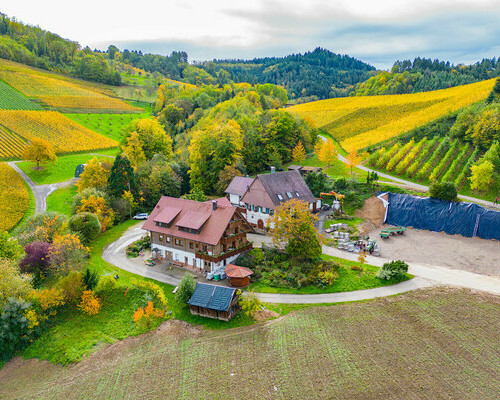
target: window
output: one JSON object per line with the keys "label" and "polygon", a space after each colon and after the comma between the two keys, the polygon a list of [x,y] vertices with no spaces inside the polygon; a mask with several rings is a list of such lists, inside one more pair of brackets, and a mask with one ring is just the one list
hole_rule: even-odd
{"label": "window", "polygon": [[265,209],[265,214],[269,214],[270,213],[270,209],[268,208]]}
{"label": "window", "polygon": [[194,243],[193,242],[189,242],[189,248],[192,249],[194,248]]}
{"label": "window", "polygon": [[174,240],[174,244],[178,246],[181,246],[182,244],[182,240],[175,238]]}
{"label": "window", "polygon": [[163,235],[159,235],[159,241],[163,241],[164,237]]}
{"label": "window", "polygon": [[247,205],[247,210],[251,210],[252,206],[248,204]]}
{"label": "window", "polygon": [[286,192],[286,193],[288,197],[288,198],[292,198],[292,196],[291,192]]}
{"label": "window", "polygon": [[166,238],[166,242],[169,243],[170,243],[171,240],[170,236],[167,236]]}
{"label": "window", "polygon": [[299,197],[300,196],[298,192],[295,192],[296,196]]}
{"label": "window", "polygon": [[285,200],[284,199],[282,195],[281,194],[277,194],[278,199],[281,201]]}

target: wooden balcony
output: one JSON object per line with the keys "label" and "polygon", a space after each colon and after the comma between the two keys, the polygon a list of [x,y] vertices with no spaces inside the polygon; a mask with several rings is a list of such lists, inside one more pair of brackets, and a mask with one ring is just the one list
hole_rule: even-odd
{"label": "wooden balcony", "polygon": [[198,258],[206,261],[213,262],[217,263],[223,260],[233,256],[252,249],[252,243],[248,243],[243,246],[236,249],[231,250],[221,254],[217,256],[212,255],[208,255],[207,253],[200,252],[196,252],[196,258]]}

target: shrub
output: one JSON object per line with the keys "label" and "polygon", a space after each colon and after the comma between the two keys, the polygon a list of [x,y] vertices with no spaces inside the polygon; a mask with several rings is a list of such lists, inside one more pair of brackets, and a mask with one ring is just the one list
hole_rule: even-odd
{"label": "shrub", "polygon": [[132,280],[133,285],[139,288],[145,289],[146,291],[150,291],[160,302],[165,308],[168,304],[168,300],[165,295],[163,290],[159,285],[155,283],[150,281],[133,279]]}
{"label": "shrub", "polygon": [[57,284],[63,291],[65,296],[66,301],[70,303],[74,303],[81,298],[83,290],[83,277],[81,272],[77,271],[72,271],[66,276],[60,278]]}
{"label": "shrub", "polygon": [[185,273],[180,282],[176,294],[176,301],[180,304],[178,305],[184,306],[193,294],[196,286],[196,283],[193,277],[189,273]]}
{"label": "shrub", "polygon": [[56,234],[52,243],[49,249],[51,268],[54,273],[65,274],[70,270],[79,268],[83,266],[85,259],[88,255],[89,249],[82,245],[78,236],[74,234],[68,234],[62,235]]}
{"label": "shrub", "polygon": [[457,201],[457,188],[454,183],[450,182],[438,183],[440,182],[435,182],[431,184],[429,189],[431,197],[440,199],[448,201]]}
{"label": "shrub", "polygon": [[254,318],[256,312],[262,309],[263,305],[260,299],[253,293],[247,292],[246,294],[241,296],[239,300],[239,304],[243,312],[249,317]]}
{"label": "shrub", "polygon": [[380,269],[377,274],[377,278],[389,280],[395,278],[401,278],[408,270],[408,264],[400,260],[392,261],[388,263],[384,263]]}
{"label": "shrub", "polygon": [[334,281],[338,278],[338,273],[332,270],[328,270],[326,271],[322,271],[318,273],[318,280],[320,285],[324,286],[328,286],[332,285]]}
{"label": "shrub", "polygon": [[54,287],[47,289],[37,290],[33,292],[33,299],[35,304],[39,306],[42,311],[48,315],[55,315],[56,311],[55,309],[60,306],[64,304],[64,297],[65,297],[63,289]]}
{"label": "shrub", "polygon": [[100,278],[95,290],[97,294],[98,293],[101,293],[110,291],[116,288],[117,285],[116,280],[113,275],[107,275]]}
{"label": "shrub", "polygon": [[147,249],[150,247],[150,238],[147,234],[145,236],[127,246],[126,253],[128,257],[136,257],[138,256],[140,251]]}
{"label": "shrub", "polygon": [[64,215],[52,211],[41,214],[36,214],[28,218],[25,223],[14,230],[13,235],[18,238],[19,242],[23,246],[34,241],[52,242],[55,234],[64,231],[66,225],[67,217]]}
{"label": "shrub", "polygon": [[88,267],[83,275],[83,281],[84,285],[87,290],[91,291],[95,289],[99,281],[99,276],[97,272],[95,271],[91,271]]}
{"label": "shrub", "polygon": [[0,311],[7,302],[9,298],[20,299],[25,299],[33,289],[31,282],[32,280],[30,275],[21,274],[21,272],[16,262],[12,260],[4,259],[0,259]]}
{"label": "shrub", "polygon": [[23,248],[18,243],[17,239],[11,236],[8,232],[4,231],[0,231],[0,258],[9,259],[18,259],[23,253]]}
{"label": "shrub", "polygon": [[49,252],[50,244],[46,242],[36,241],[26,245],[24,249],[26,254],[19,264],[22,273],[32,273],[34,277],[34,285],[37,286],[44,275],[49,272],[50,261]]}
{"label": "shrub", "polygon": [[97,216],[94,214],[88,212],[84,212],[75,215],[71,217],[68,223],[70,229],[79,236],[81,242],[85,244],[89,243],[98,237],[101,231],[101,225]]}
{"label": "shrub", "polygon": [[81,310],[89,315],[94,315],[99,313],[102,307],[102,303],[100,299],[93,294],[95,293],[91,290],[85,290],[82,295],[80,304],[77,307]]}

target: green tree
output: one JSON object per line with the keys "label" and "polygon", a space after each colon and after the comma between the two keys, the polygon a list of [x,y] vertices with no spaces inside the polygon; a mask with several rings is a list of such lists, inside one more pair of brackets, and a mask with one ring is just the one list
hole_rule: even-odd
{"label": "green tree", "polygon": [[490,187],[493,182],[493,178],[494,170],[493,164],[489,161],[485,161],[480,164],[471,166],[471,170],[470,185],[471,189],[480,192],[486,192]]}
{"label": "green tree", "polygon": [[233,119],[224,123],[218,123],[214,121],[204,129],[195,131],[189,147],[191,168],[190,173],[192,187],[197,186],[205,193],[213,193],[217,191],[217,185],[220,172],[228,165],[234,165],[240,158],[243,145],[243,138],[241,128]]}
{"label": "green tree", "polygon": [[130,132],[137,132],[145,156],[149,161],[156,153],[161,153],[168,158],[171,158],[172,154],[172,139],[167,134],[157,119],[149,118],[144,118],[134,121],[130,128]]}
{"label": "green tree", "polygon": [[180,196],[184,199],[197,201],[202,202],[208,201],[206,196],[203,192],[202,190],[195,186],[189,193],[182,196]]}
{"label": "green tree", "polygon": [[133,169],[128,158],[118,155],[115,159],[108,181],[108,191],[110,195],[116,198],[120,198],[126,190],[131,191],[135,198],[138,198],[139,191],[136,183]]}
{"label": "green tree", "polygon": [[12,260],[0,259],[0,311],[7,303],[9,298],[22,299],[26,299],[33,289],[31,275],[22,274],[18,265]]}
{"label": "green tree", "polygon": [[402,261],[398,260],[396,261],[392,261],[388,263],[384,263],[382,267],[379,270],[377,274],[377,278],[388,280],[395,278],[399,278],[403,277],[408,270],[408,264]]}
{"label": "green tree", "polygon": [[77,234],[83,244],[87,244],[91,242],[98,237],[101,231],[101,225],[98,218],[95,214],[87,212],[83,212],[75,215],[69,219],[68,225],[71,230],[72,231]]}
{"label": "green tree", "polygon": [[40,169],[40,165],[51,161],[55,163],[57,159],[53,146],[47,141],[39,138],[33,137],[27,147],[23,151],[22,156],[23,160],[32,162],[36,163],[36,169]]}
{"label": "green tree", "polygon": [[486,149],[490,147],[494,140],[500,138],[500,106],[492,105],[487,108],[482,112],[474,126],[472,136],[474,144],[484,149]]}
{"label": "green tree", "polygon": [[16,351],[23,349],[31,340],[32,336],[32,332],[29,327],[29,322],[25,314],[30,306],[30,304],[22,300],[10,298],[0,313],[0,360],[7,361],[14,355]]}
{"label": "green tree", "polygon": [[179,283],[177,291],[175,295],[176,300],[179,305],[184,307],[193,294],[196,286],[196,283],[192,275],[186,272],[181,279]]}
{"label": "green tree", "polygon": [[314,223],[318,218],[310,213],[308,204],[302,200],[292,199],[278,206],[271,220],[274,225],[273,236],[273,243],[278,246],[286,243],[286,251],[290,256],[295,257],[313,259],[319,257],[322,252],[321,244],[318,233],[314,227]]}
{"label": "green tree", "polygon": [[436,198],[448,201],[457,201],[457,188],[455,184],[451,182],[446,182],[442,183],[438,182],[433,182],[429,189],[430,197]]}

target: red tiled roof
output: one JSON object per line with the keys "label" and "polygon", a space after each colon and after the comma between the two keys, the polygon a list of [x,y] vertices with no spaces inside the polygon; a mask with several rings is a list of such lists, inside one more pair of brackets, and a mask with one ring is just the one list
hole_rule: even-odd
{"label": "red tiled roof", "polygon": [[170,224],[180,212],[181,210],[180,208],[170,207],[165,207],[154,219],[155,222],[161,222],[166,224]]}
{"label": "red tiled roof", "polygon": [[176,226],[193,229],[197,230],[201,228],[211,215],[209,212],[202,213],[195,211],[187,211],[179,220],[176,224]]}
{"label": "red tiled roof", "polygon": [[[213,201],[201,202],[164,196],[159,201],[144,224],[142,229],[186,239],[193,240],[212,245],[216,245],[220,240],[225,230],[236,210],[226,198],[217,199],[217,208],[213,211]],[[188,221],[193,221],[192,216],[185,217],[188,213],[191,215],[199,214],[208,216],[199,234],[190,233],[179,230],[177,225],[186,217]],[[160,227],[155,225],[155,219],[167,208],[177,208],[181,210],[172,221],[171,227]]]}
{"label": "red tiled roof", "polygon": [[228,264],[224,271],[228,277],[233,278],[242,278],[247,277],[253,274],[253,271],[248,268],[231,264]]}

